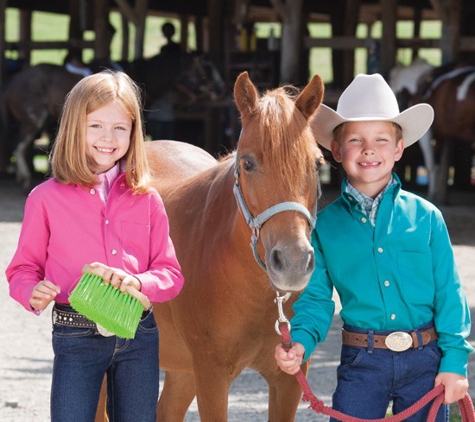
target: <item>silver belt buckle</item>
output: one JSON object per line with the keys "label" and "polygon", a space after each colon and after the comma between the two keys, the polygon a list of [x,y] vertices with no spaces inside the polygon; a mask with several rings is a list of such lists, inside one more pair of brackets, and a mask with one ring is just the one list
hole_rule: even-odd
{"label": "silver belt buckle", "polygon": [[412,346],[413,342],[411,335],[405,332],[393,332],[386,337],[385,342],[386,346],[391,350],[396,352],[400,352],[408,350]]}

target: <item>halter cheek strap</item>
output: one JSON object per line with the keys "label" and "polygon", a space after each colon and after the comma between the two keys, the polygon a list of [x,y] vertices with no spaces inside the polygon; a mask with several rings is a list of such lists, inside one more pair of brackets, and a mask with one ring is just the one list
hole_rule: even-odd
{"label": "halter cheek strap", "polygon": [[245,201],[243,193],[239,183],[239,178],[238,153],[236,152],[235,172],[234,170],[236,180],[233,189],[234,194],[239,208],[241,212],[252,232],[250,245],[252,249],[254,257],[263,270],[267,272],[267,267],[260,257],[257,248],[260,235],[260,229],[266,221],[276,214],[286,211],[293,211],[298,212],[305,216],[313,231],[316,224],[317,207],[318,201],[316,201],[312,215],[306,207],[300,203],[296,202],[283,202],[272,206],[261,213],[256,217],[253,216],[249,210]]}

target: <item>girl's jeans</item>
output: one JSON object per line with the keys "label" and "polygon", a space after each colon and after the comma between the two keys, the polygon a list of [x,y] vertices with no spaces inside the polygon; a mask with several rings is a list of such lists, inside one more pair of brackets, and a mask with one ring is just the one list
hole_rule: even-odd
{"label": "girl's jeans", "polygon": [[107,373],[108,397],[108,409],[110,421],[151,422],[156,422],[156,408],[159,392],[158,330],[152,311],[140,323],[134,339],[130,340],[122,339],[115,336],[102,337],[95,328],[82,328],[53,325],[53,338],[54,362],[51,401],[51,422],[94,422],[103,376]]}
{"label": "girl's jeans", "polygon": [[[341,353],[341,361],[337,371],[337,387],[333,397],[332,407],[345,414],[364,419],[372,419],[383,418],[391,401],[393,414],[399,413],[405,410],[434,388],[434,380],[437,374],[442,352],[437,346],[438,342],[434,341],[419,349],[412,349],[402,352],[395,352],[384,349],[376,349],[343,345]],[[430,403],[405,421],[410,422],[426,422]],[[437,422],[449,422],[448,405],[442,405],[437,416]],[[348,331],[368,333],[368,331],[345,326]],[[385,335],[390,332],[378,331],[372,333]],[[419,328],[422,330],[430,328],[432,323]],[[336,418],[329,421],[335,422]]]}

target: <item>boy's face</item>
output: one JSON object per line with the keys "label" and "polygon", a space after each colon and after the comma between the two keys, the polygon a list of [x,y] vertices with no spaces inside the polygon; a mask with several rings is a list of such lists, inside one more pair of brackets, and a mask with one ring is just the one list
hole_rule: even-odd
{"label": "boy's face", "polygon": [[404,141],[396,138],[396,128],[392,123],[384,121],[364,121],[360,122],[345,122],[338,140],[332,140],[331,146],[334,159],[342,165],[352,186],[369,196],[375,198],[389,182],[395,162],[401,158],[404,147]]}

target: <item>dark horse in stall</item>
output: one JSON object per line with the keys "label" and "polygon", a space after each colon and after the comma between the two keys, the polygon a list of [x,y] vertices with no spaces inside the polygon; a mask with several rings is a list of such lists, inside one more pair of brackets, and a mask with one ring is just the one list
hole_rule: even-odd
{"label": "dark horse in stall", "polygon": [[[4,172],[13,154],[16,162],[16,181],[26,189],[31,188],[33,171],[32,157],[34,141],[45,131],[53,140],[65,96],[80,79],[79,75],[70,73],[62,66],[50,64],[41,64],[25,69],[13,76],[0,90],[0,173]],[[141,86],[145,106],[168,90],[174,89],[201,100],[206,99],[213,101],[224,91],[224,83],[213,65],[202,56],[182,53],[174,57],[158,55],[150,59],[142,59],[122,64],[123,69]],[[96,72],[109,67],[103,61],[90,63],[91,69]]]}
{"label": "dark horse in stall", "polygon": [[[182,293],[172,301],[154,305],[154,312],[160,332],[160,367],[167,372],[157,411],[159,421],[183,421],[189,406],[196,396],[201,421],[225,422],[228,418],[228,395],[231,384],[247,366],[258,372],[267,382],[269,390],[269,420],[275,422],[293,422],[302,391],[296,378],[281,371],[274,360],[274,349],[280,339],[274,329],[279,313],[275,301],[277,292],[299,292],[306,287],[315,265],[313,251],[309,239],[315,221],[319,184],[318,168],[324,161],[308,122],[322,101],[324,86],[317,74],[298,96],[290,95],[283,86],[260,96],[247,74],[243,73],[237,79],[233,94],[242,120],[242,130],[237,149],[218,161],[202,149],[189,144],[171,141],[147,142],[147,154],[154,176],[154,185],[162,196],[170,221],[170,231],[186,281]],[[295,293],[285,305],[285,314],[291,315],[291,305],[299,295]],[[248,247],[251,238],[254,249]]]}

